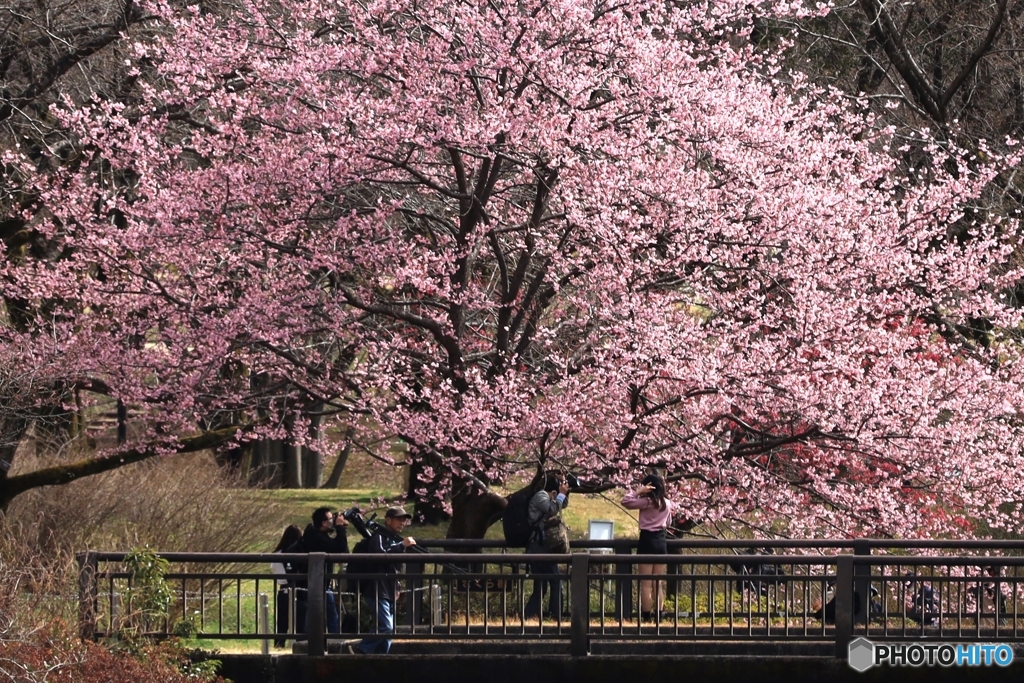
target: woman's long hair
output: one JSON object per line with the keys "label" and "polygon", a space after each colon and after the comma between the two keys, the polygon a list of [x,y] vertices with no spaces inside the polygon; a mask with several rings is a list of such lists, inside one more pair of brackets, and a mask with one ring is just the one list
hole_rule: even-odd
{"label": "woman's long hair", "polygon": [[293,524],[286,527],[277,545],[272,552],[282,552],[299,540],[302,536],[302,530],[296,525]]}
{"label": "woman's long hair", "polygon": [[667,505],[666,500],[666,487],[664,479],[660,476],[655,474],[649,474],[642,480],[641,484],[646,486],[648,485],[654,488],[646,494],[657,506],[659,510],[665,510]]}

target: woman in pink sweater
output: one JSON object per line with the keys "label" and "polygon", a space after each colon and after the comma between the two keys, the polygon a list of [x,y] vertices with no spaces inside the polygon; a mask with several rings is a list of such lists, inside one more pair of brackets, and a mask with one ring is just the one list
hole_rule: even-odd
{"label": "woman in pink sweater", "polygon": [[[646,476],[637,490],[626,495],[621,502],[624,508],[639,510],[639,520],[640,534],[637,553],[642,555],[667,554],[666,531],[672,517],[673,504],[665,498],[665,481],[661,476],[652,474]],[[643,619],[652,619],[653,606],[657,605],[660,612],[664,593],[661,581],[642,580],[640,584],[641,598],[641,615]],[[639,575],[664,575],[666,571],[666,564],[638,564]],[[658,595],[652,595],[656,583]]]}

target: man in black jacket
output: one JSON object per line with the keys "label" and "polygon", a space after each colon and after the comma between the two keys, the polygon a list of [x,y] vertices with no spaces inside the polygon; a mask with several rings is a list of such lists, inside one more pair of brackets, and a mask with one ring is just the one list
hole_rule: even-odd
{"label": "man in black jacket", "polygon": [[[336,515],[329,507],[319,507],[312,513],[312,523],[307,526],[301,539],[285,552],[302,553],[318,552],[331,553],[349,553],[346,527],[349,523],[340,515]],[[328,589],[325,594],[325,611],[328,633],[340,633],[340,618],[334,591]],[[328,562],[325,567],[325,573],[329,578],[333,573],[333,564]]]}
{"label": "man in black jacket", "polygon": [[[390,634],[394,632],[394,622],[395,606],[399,588],[397,578],[392,578],[399,573],[399,563],[387,563],[375,565],[382,576],[375,582],[373,593],[365,596],[377,614],[376,634]],[[411,520],[411,516],[402,507],[391,507],[385,512],[384,527],[378,529],[370,539],[368,552],[374,553],[398,554],[417,544],[412,537],[402,537],[402,532]],[[356,646],[350,646],[350,652],[369,654],[388,654],[392,642],[389,638],[377,639],[366,638]]]}

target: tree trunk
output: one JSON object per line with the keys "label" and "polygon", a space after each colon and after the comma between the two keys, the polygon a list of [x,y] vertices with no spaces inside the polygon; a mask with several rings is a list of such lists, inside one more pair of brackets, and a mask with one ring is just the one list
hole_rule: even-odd
{"label": "tree trunk", "polygon": [[31,423],[28,419],[18,416],[0,420],[0,512],[6,512],[8,505],[20,491],[14,491],[10,485],[10,472],[13,466],[16,452],[22,440],[27,433]]}
{"label": "tree trunk", "polygon": [[463,486],[452,499],[452,513],[446,536],[451,539],[484,539],[489,527],[500,520],[509,500],[490,490],[483,491],[477,486]]}
{"label": "tree trunk", "polygon": [[[322,482],[323,474],[323,463],[321,453],[316,449],[309,447],[302,447],[302,478],[303,488],[319,488]],[[320,438],[322,427],[322,415],[318,414],[310,415],[309,438],[314,441]],[[313,407],[313,412],[318,413],[322,411],[323,405]]]}
{"label": "tree trunk", "polygon": [[280,440],[262,439],[252,444],[253,452],[253,467],[250,473],[249,480],[251,484],[268,488],[279,488],[283,480],[284,460]]}
{"label": "tree trunk", "polygon": [[284,488],[294,489],[303,487],[302,472],[303,457],[302,457],[303,447],[285,443],[278,442],[283,451],[284,461]]}
{"label": "tree trunk", "polygon": [[[321,488],[328,489],[335,489],[339,487],[344,470],[351,452],[351,442],[347,442],[345,446],[338,455],[331,472],[330,476]],[[351,429],[346,429],[345,438],[351,435]]]}

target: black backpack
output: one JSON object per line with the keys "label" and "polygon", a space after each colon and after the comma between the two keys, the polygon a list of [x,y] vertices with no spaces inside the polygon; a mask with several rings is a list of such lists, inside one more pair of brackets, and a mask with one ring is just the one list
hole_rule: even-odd
{"label": "black backpack", "polygon": [[529,503],[536,491],[530,488],[513,493],[508,498],[508,504],[503,514],[502,521],[503,532],[507,545],[514,547],[527,547],[535,530],[529,523]]}
{"label": "black backpack", "polygon": [[[374,583],[374,579],[365,578],[350,578],[348,581],[348,587],[350,591],[354,591],[363,596],[368,597],[372,596],[375,588]],[[355,561],[350,561],[346,568],[346,575],[363,575],[373,573],[381,566],[370,563]],[[351,552],[355,554],[365,554],[369,552],[371,538],[367,537],[360,540],[354,545]]]}

